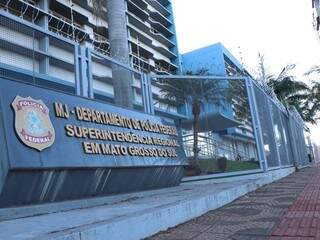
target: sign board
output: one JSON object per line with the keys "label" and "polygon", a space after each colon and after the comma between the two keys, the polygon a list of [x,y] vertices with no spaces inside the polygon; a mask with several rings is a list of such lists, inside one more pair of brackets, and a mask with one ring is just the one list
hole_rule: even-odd
{"label": "sign board", "polygon": [[[186,164],[186,159],[179,136],[179,132],[173,121],[153,115],[122,108],[93,100],[37,87],[13,81],[0,79],[0,104],[1,116],[0,141],[4,141],[5,149],[0,150],[2,164],[3,191],[9,191],[6,187],[7,182],[5,177],[13,173],[17,178],[21,170],[32,171],[52,171],[64,169],[111,169],[115,170],[119,168],[138,169],[141,176],[141,168],[179,167],[178,180],[182,177],[181,172],[182,166]],[[145,189],[140,186],[137,190]],[[177,179],[173,183],[177,185]],[[127,192],[124,188],[121,192]]]}
{"label": "sign board", "polygon": [[[178,131],[172,121],[155,116],[142,113],[87,99],[47,90],[28,85],[24,85],[14,82],[10,82],[1,87],[1,103],[6,134],[10,164],[14,168],[35,167],[86,167],[91,166],[98,167],[173,165],[179,165],[184,163],[185,159],[178,137]],[[30,126],[35,126],[32,132]],[[41,133],[36,136],[37,131]]]}

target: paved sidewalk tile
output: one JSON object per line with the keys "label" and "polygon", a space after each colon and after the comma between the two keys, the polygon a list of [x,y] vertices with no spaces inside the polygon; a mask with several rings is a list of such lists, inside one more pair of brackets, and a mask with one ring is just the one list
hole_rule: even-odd
{"label": "paved sidewalk tile", "polygon": [[242,240],[279,240],[286,239],[290,240],[299,239],[305,240],[312,239],[320,239],[320,168],[306,168],[278,181],[263,187],[254,192],[250,193],[227,205],[169,230],[148,238],[148,240],[185,240],[189,239],[196,240],[217,240],[221,239]]}
{"label": "paved sidewalk tile", "polygon": [[296,200],[283,217],[280,223],[275,227],[270,236],[268,240],[272,240],[276,236],[284,239],[291,236],[296,237],[303,239],[320,239],[320,206],[319,208],[320,200],[320,170],[318,169],[309,182],[302,191],[299,195]]}

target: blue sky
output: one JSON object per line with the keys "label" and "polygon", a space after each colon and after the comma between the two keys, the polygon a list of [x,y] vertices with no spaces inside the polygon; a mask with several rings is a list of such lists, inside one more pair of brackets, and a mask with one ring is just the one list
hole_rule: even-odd
{"label": "blue sky", "polygon": [[[310,67],[317,64],[320,65],[320,39],[314,30],[312,22],[313,21],[311,0],[196,0],[172,0],[174,8],[176,27],[178,37],[179,51],[183,53],[198,48],[218,42],[222,42],[238,60],[242,61],[249,71],[255,71],[257,64],[259,51],[265,55],[267,68],[270,73],[279,73],[284,66],[290,63],[295,63],[297,66],[295,73],[299,78],[308,83],[311,80],[303,77],[303,73],[307,71]],[[320,144],[320,126],[312,127],[312,134],[313,140]]]}

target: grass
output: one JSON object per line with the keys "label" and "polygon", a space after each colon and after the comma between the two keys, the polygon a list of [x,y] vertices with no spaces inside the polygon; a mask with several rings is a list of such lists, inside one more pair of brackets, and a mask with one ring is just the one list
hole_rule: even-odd
{"label": "grass", "polygon": [[[245,162],[233,161],[227,160],[227,167],[225,172],[241,171],[245,170],[249,170],[258,169],[259,167],[259,163],[257,162]],[[202,171],[209,173],[218,173],[222,171],[218,168],[217,159],[207,159],[205,160],[199,160],[199,164]]]}

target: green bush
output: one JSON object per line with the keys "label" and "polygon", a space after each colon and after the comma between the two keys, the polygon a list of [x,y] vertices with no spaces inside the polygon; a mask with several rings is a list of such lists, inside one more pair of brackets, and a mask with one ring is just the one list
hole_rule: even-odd
{"label": "green bush", "polygon": [[[247,161],[249,162],[241,162],[237,161],[227,160],[226,163],[226,168],[225,172],[229,172],[240,171],[248,170],[259,169],[259,162],[257,161],[253,162]],[[203,173],[208,174],[212,174],[222,172],[223,169],[221,170],[218,165],[218,159],[220,158],[214,158],[212,159],[202,159],[199,161],[199,165]]]}

